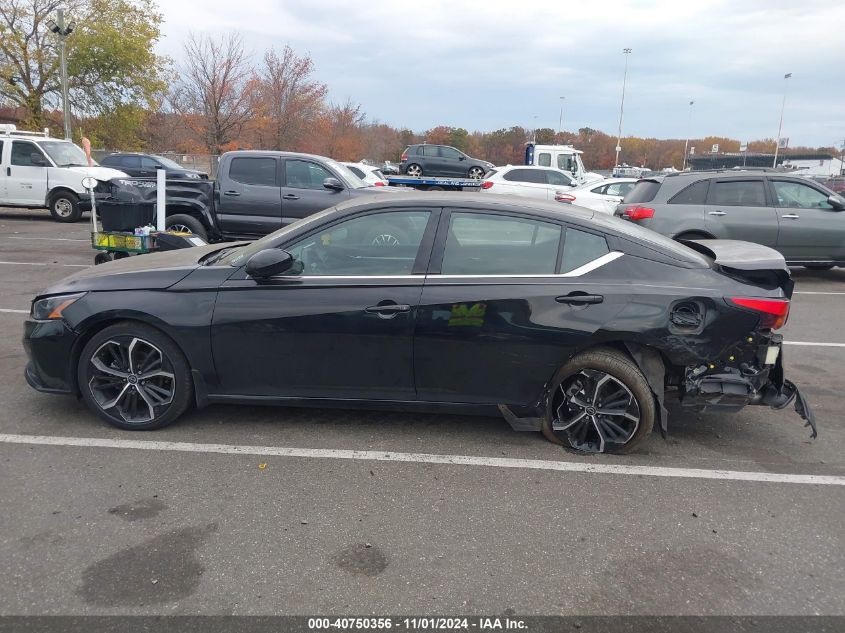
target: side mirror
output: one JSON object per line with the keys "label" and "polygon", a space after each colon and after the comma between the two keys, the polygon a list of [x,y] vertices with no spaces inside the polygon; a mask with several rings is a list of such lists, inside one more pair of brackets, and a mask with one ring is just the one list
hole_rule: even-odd
{"label": "side mirror", "polygon": [[459,158],[459,160],[463,161],[466,160],[466,156],[462,155]]}
{"label": "side mirror", "polygon": [[828,203],[832,206],[834,210],[840,211],[845,210],[845,200],[842,196],[836,195],[832,195],[828,197]]}
{"label": "side mirror", "polygon": [[42,167],[47,166],[47,164],[44,158],[40,153],[36,152],[32,152],[30,155],[30,161],[33,166],[38,166]]}
{"label": "side mirror", "polygon": [[330,177],[323,180],[323,187],[336,192],[344,190],[343,184],[336,178]]}
{"label": "side mirror", "polygon": [[279,249],[264,249],[255,254],[247,261],[246,268],[246,272],[250,277],[259,278],[265,278],[282,274],[290,270],[294,263],[294,259],[292,255],[286,251]]}

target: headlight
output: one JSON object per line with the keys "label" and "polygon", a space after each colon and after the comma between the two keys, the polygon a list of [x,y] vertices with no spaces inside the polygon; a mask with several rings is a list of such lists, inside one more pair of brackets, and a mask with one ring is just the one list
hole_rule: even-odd
{"label": "headlight", "polygon": [[31,310],[31,317],[37,320],[50,320],[61,319],[63,311],[87,293],[78,293],[69,295],[60,295],[38,300],[33,302]]}
{"label": "headlight", "polygon": [[190,172],[185,174],[185,177],[191,179],[201,179],[201,178],[200,174],[196,173],[190,173]]}

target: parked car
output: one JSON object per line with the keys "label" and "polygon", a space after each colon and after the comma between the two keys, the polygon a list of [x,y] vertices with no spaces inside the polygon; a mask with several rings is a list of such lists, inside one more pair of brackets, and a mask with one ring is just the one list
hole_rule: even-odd
{"label": "parked car", "polygon": [[94,191],[96,197],[108,196],[110,178],[127,177],[124,172],[100,166],[94,161],[89,165],[86,155],[80,147],[67,140],[51,138],[44,132],[18,131],[15,125],[3,124],[0,128],[0,206],[35,208],[47,208],[55,221],[62,222],[75,222],[81,218],[83,211],[90,209],[90,193],[82,184],[83,179],[90,176],[97,181]]}
{"label": "parked car", "polygon": [[496,167],[487,174],[481,185],[481,190],[492,194],[508,194],[550,200],[555,200],[557,195],[569,190],[577,183],[572,175],[558,169],[548,167],[526,166],[515,166],[509,165],[504,167]]}
{"label": "parked car", "polygon": [[578,186],[568,191],[561,192],[554,198],[559,202],[568,203],[587,208],[603,213],[613,215],[617,206],[628,192],[632,189],[638,180],[637,178],[608,178]]}
{"label": "parked car", "polygon": [[845,194],[845,176],[839,176],[837,177],[833,177],[826,180],[820,183],[832,191],[839,194]]}
{"label": "parked car", "polygon": [[647,437],[656,423],[666,431],[664,395],[679,396],[682,406],[732,412],[750,404],[783,407],[791,402],[816,432],[812,413],[796,387],[784,378],[780,336],[772,333],[786,323],[793,284],[782,257],[766,246],[709,240],[687,246],[616,218],[546,201],[446,192],[425,194],[395,194],[348,201],[246,245],[210,245],[124,259],[81,271],[35,297],[23,339],[30,358],[25,374],[30,386],[45,392],[78,394],[100,418],[124,430],[149,430],[172,424],[190,406],[217,402],[414,409],[502,414],[517,429],[542,431],[550,440],[583,452],[627,452]]}
{"label": "parked car", "polygon": [[717,171],[688,172],[640,180],[617,207],[616,215],[675,239],[721,239],[744,240],[768,246],[780,252],[790,265],[801,265],[813,269],[828,269],[845,264],[845,199],[810,179],[769,171]]}
{"label": "parked car", "polygon": [[155,155],[136,153],[112,153],[102,158],[100,164],[118,169],[133,177],[155,177],[158,169],[165,169],[167,178],[176,179],[182,178],[195,179],[208,179],[208,174],[201,171],[185,168],[169,158]]}
{"label": "parked car", "polygon": [[395,164],[388,160],[386,160],[381,167],[380,170],[384,175],[399,175],[400,171],[399,166]]}
{"label": "parked car", "polygon": [[492,163],[470,157],[454,147],[432,144],[415,144],[407,147],[401,156],[400,165],[400,172],[415,177],[424,176],[448,176],[461,177],[465,176],[474,179],[481,179],[490,170],[494,167]]}
{"label": "parked car", "polygon": [[343,164],[351,171],[362,180],[369,185],[374,186],[387,186],[388,182],[378,167],[364,163],[358,163],[344,162]]}
{"label": "parked car", "polygon": [[[329,158],[315,155],[272,151],[236,151],[224,153],[220,158],[216,180],[181,180],[168,182],[166,193],[167,216],[166,225],[168,229],[181,230],[197,234],[206,241],[253,239],[263,236],[297,220],[336,205],[348,199],[391,192],[392,188],[369,186],[345,166]],[[111,184],[112,196],[128,200],[155,202],[156,190],[152,183],[116,178]]]}

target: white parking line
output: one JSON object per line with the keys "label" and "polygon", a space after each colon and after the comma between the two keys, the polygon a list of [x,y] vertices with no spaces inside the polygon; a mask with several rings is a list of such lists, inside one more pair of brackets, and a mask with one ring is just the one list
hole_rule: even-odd
{"label": "white parking line", "polygon": [[39,266],[43,267],[50,266],[75,267],[88,267],[91,265],[85,264],[61,264],[45,262],[26,262],[4,261],[0,261],[0,265],[18,265]]}
{"label": "white parking line", "polygon": [[512,468],[617,475],[640,475],[665,477],[746,481],[753,482],[845,486],[845,476],[774,473],[608,464],[492,457],[330,449],[317,449],[258,446],[134,440],[120,440],[100,438],[64,437],[0,434],[0,443],[98,448],[105,448],[262,456],[397,462],[504,468]]}
{"label": "white parking line", "polygon": [[90,243],[91,239],[75,238],[60,238],[38,237],[7,236],[7,239],[18,240],[34,240],[57,241],[64,241],[81,242],[85,242]]}

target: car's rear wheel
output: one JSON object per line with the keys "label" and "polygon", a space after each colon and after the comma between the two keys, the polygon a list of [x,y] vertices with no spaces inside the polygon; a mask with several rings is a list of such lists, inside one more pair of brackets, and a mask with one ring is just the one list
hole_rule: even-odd
{"label": "car's rear wheel", "polygon": [[82,214],[78,197],[74,194],[67,192],[55,193],[50,199],[49,208],[52,218],[59,222],[66,223],[75,222],[79,220]]}
{"label": "car's rear wheel", "polygon": [[423,170],[421,166],[417,164],[410,164],[406,169],[406,175],[413,177],[421,177],[423,174]]}
{"label": "car's rear wheel", "polygon": [[165,219],[165,226],[168,231],[175,231],[194,234],[208,242],[208,233],[201,221],[193,216],[185,214],[176,214]]}
{"label": "car's rear wheel", "polygon": [[684,240],[702,240],[713,239],[713,237],[703,232],[698,232],[692,231],[690,232],[686,232],[678,235],[674,238],[679,241]]}
{"label": "car's rear wheel", "polygon": [[819,271],[824,271],[832,269],[834,266],[834,264],[805,264],[804,267],[810,270]]}
{"label": "car's rear wheel", "polygon": [[655,402],[647,380],[631,360],[619,351],[607,347],[580,353],[558,371],[553,380],[542,430],[545,437],[574,451],[585,453],[626,453],[631,451],[652,432],[655,415]]}
{"label": "car's rear wheel", "polygon": [[127,430],[150,430],[163,427],[175,421],[189,406],[192,393],[192,379],[187,361],[175,343],[160,331],[150,326],[134,322],[123,322],[108,327],[93,336],[81,353],[77,369],[78,384],[86,404],[102,418],[114,426]]}
{"label": "car's rear wheel", "polygon": [[468,171],[468,177],[471,179],[479,179],[483,178],[483,177],[486,172],[482,168],[477,166],[472,166]]}

